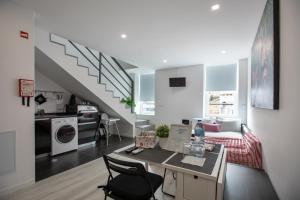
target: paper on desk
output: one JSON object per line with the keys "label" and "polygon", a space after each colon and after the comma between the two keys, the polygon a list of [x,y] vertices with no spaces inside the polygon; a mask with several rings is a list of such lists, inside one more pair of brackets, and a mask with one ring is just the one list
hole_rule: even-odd
{"label": "paper on desk", "polygon": [[164,149],[171,151],[183,153],[183,147],[184,143],[186,143],[190,141],[191,131],[192,133],[192,127],[191,125],[187,125],[171,124],[169,135],[165,146]]}
{"label": "paper on desk", "polygon": [[203,166],[205,162],[206,158],[200,158],[192,156],[185,156],[183,160],[180,162],[184,163],[198,166],[203,167]]}

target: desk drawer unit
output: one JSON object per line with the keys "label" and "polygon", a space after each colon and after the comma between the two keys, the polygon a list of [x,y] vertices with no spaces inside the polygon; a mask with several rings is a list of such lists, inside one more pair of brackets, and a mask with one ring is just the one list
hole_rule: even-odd
{"label": "desk drawer unit", "polygon": [[223,200],[223,194],[225,181],[226,171],[226,149],[219,154],[219,155],[215,165],[216,169],[212,172],[207,174],[203,173],[194,173],[190,171],[185,168],[184,170],[177,169],[176,192],[176,200]]}
{"label": "desk drawer unit", "polygon": [[204,179],[199,177],[188,174],[183,174],[183,196],[184,200],[215,200],[216,196],[216,191],[215,193],[216,187],[216,182],[211,180]]}

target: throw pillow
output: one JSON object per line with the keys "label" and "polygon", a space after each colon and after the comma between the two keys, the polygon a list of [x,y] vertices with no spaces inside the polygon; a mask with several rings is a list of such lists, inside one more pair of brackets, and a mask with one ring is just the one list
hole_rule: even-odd
{"label": "throw pillow", "polygon": [[220,132],[221,128],[221,125],[219,124],[203,123],[202,126],[203,124],[203,128],[205,131],[214,132]]}

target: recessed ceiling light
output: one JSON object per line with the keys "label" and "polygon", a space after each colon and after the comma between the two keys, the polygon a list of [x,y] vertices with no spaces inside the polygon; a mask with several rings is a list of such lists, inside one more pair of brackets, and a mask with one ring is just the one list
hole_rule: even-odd
{"label": "recessed ceiling light", "polygon": [[220,5],[218,4],[214,4],[216,5],[211,6],[211,10],[214,11],[219,10],[220,9]]}
{"label": "recessed ceiling light", "polygon": [[228,52],[226,50],[222,50],[221,52],[222,54],[226,54]]}
{"label": "recessed ceiling light", "polygon": [[167,60],[165,59],[164,58],[163,63],[167,63]]}
{"label": "recessed ceiling light", "polygon": [[127,35],[125,34],[121,34],[121,38],[123,39],[127,38]]}

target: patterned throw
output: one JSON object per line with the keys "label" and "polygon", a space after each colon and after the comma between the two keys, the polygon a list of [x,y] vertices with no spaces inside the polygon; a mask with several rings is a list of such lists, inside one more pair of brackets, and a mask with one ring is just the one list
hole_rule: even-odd
{"label": "patterned throw", "polygon": [[136,147],[147,148],[154,148],[157,142],[156,139],[155,132],[153,131],[144,131],[140,134],[142,135],[136,136],[135,140],[136,146]]}
{"label": "patterned throw", "polygon": [[223,144],[227,150],[227,162],[245,165],[253,168],[262,169],[262,153],[261,144],[259,140],[254,134],[250,132],[246,132],[243,137],[242,139],[225,138],[213,137],[206,137],[205,140],[206,143],[215,144]]}

